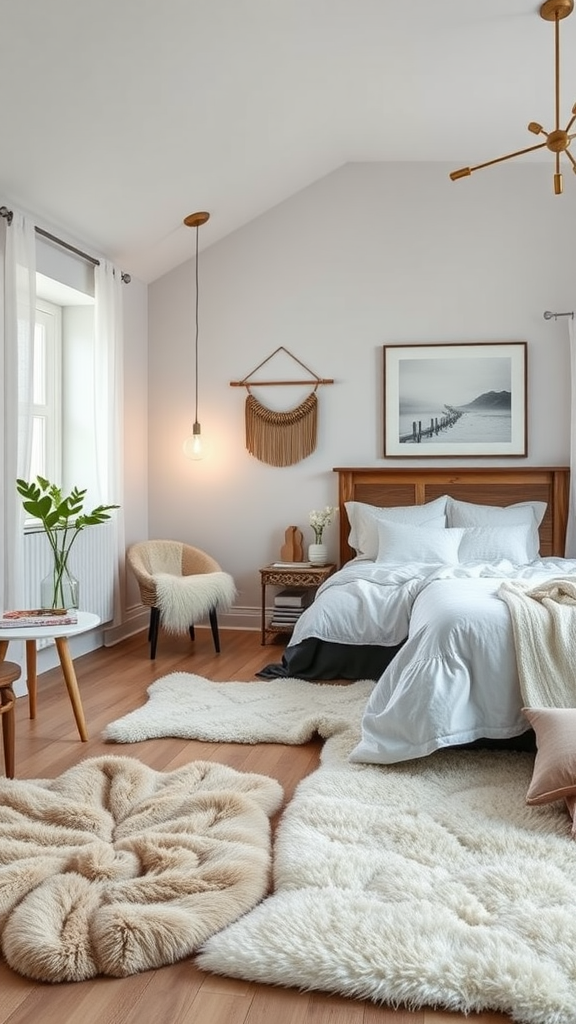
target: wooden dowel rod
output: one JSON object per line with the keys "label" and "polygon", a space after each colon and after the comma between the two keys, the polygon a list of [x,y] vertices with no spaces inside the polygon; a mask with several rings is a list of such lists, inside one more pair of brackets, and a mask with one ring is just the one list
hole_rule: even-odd
{"label": "wooden dowel rod", "polygon": [[230,386],[235,387],[266,386],[299,385],[305,385],[309,384],[320,385],[334,384],[334,379],[318,379],[296,380],[257,380],[231,381]]}

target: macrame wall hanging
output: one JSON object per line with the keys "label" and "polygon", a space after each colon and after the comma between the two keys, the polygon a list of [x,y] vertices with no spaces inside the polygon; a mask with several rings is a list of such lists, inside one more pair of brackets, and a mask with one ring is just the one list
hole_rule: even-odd
{"label": "macrame wall hanging", "polygon": [[[270,465],[283,467],[295,464],[308,456],[315,450],[317,434],[317,389],[319,385],[332,384],[334,380],[321,378],[282,345],[240,381],[231,381],[230,386],[245,386],[248,392],[245,407],[246,449],[258,460]],[[296,407],[283,413],[268,409],[251,393],[251,386],[305,385],[309,383],[314,385],[312,392]],[[280,351],[284,351],[312,377],[306,380],[255,380],[250,383],[250,378]]]}

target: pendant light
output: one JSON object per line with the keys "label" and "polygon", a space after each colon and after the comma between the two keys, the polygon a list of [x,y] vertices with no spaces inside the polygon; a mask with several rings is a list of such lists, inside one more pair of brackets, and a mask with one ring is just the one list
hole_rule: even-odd
{"label": "pendant light", "polygon": [[536,150],[546,148],[554,154],[555,168],[553,179],[554,195],[562,194],[563,184],[560,159],[563,153],[568,160],[572,169],[576,174],[576,162],[569,150],[570,144],[576,133],[571,131],[576,121],[576,104],[572,107],[571,116],[563,130],[560,126],[560,21],[569,16],[574,9],[574,0],[544,0],[540,8],[540,18],[554,23],[555,60],[554,65],[554,98],[555,118],[553,131],[547,132],[538,122],[530,122],[527,129],[535,135],[543,135],[547,141],[484,162],[473,167],[465,167],[450,173],[450,179],[456,180],[469,175],[473,172]]}
{"label": "pendant light", "polygon": [[184,453],[189,459],[198,460],[203,458],[201,428],[198,418],[198,352],[199,330],[199,243],[198,238],[199,228],[209,220],[209,213],[204,211],[189,214],[182,222],[188,227],[196,228],[195,263],[195,410],[193,427],[191,436],[187,437],[183,444]]}

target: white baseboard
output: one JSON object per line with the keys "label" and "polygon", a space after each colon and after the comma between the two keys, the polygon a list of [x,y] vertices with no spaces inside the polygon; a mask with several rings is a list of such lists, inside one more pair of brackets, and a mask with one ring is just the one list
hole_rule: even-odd
{"label": "white baseboard", "polygon": [[112,646],[148,628],[150,615],[150,611],[148,607],[142,605],[138,605],[127,610],[125,614],[124,620],[120,625],[107,627],[104,631],[104,635],[103,642],[106,647]]}
{"label": "white baseboard", "polygon": [[[117,626],[106,628],[104,632],[103,646],[112,646],[148,628],[150,616],[149,607],[138,605],[127,610],[124,622]],[[261,629],[261,608],[236,606],[226,613],[218,613],[218,623],[220,628],[230,628],[256,631]],[[198,628],[209,627],[207,622],[197,623]]]}

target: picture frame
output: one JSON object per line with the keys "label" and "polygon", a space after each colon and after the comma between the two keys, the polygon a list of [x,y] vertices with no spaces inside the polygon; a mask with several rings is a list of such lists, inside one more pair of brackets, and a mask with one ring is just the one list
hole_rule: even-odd
{"label": "picture frame", "polygon": [[391,458],[468,457],[527,457],[527,342],[466,342],[462,343],[389,345],[383,346],[384,366],[384,455]]}

